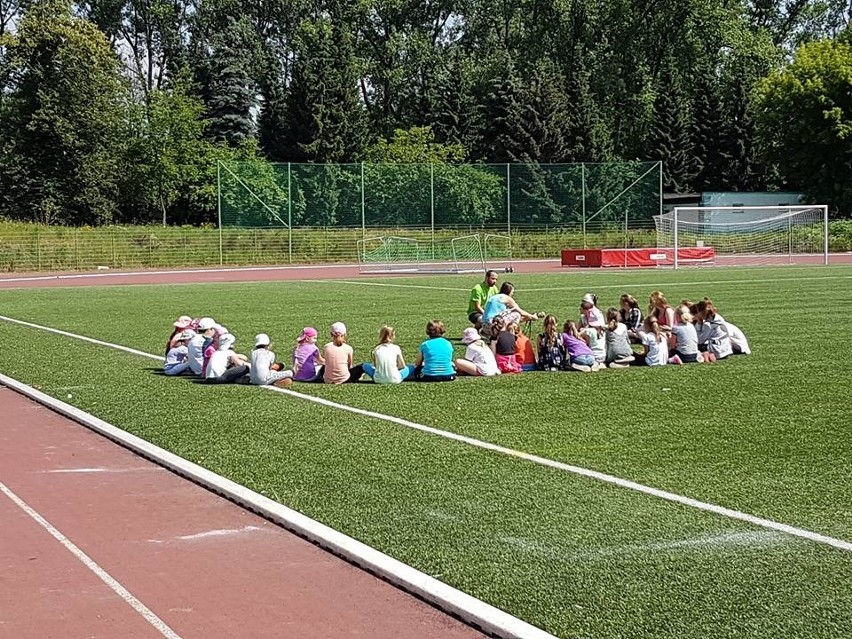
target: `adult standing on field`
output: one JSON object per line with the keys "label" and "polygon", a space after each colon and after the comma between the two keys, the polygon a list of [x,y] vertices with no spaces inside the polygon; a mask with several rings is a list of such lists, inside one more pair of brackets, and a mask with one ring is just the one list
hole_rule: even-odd
{"label": "adult standing on field", "polygon": [[489,298],[498,294],[499,291],[497,287],[498,273],[492,269],[485,272],[485,280],[473,287],[469,300],[468,313],[469,321],[476,326],[478,330],[481,326],[484,312],[484,308]]}

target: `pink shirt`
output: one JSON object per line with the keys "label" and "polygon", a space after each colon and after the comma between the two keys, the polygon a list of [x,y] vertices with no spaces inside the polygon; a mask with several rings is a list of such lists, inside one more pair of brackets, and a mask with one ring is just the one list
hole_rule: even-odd
{"label": "pink shirt", "polygon": [[325,369],[323,377],[325,383],[330,384],[340,384],[348,381],[350,374],[350,362],[354,351],[351,346],[345,344],[338,346],[331,342],[325,345],[323,355],[325,362]]}

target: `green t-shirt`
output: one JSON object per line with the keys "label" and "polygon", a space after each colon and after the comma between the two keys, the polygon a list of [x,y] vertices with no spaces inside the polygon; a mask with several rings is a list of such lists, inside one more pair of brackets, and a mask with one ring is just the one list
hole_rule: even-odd
{"label": "green t-shirt", "polygon": [[486,289],[485,282],[481,282],[472,288],[468,309],[468,313],[469,315],[476,312],[476,302],[478,301],[483,309],[488,299],[489,298],[499,293],[499,289],[495,286]]}

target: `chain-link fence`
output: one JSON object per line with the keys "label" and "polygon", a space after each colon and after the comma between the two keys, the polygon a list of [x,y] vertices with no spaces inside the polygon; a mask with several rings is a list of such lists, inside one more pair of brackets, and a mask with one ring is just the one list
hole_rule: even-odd
{"label": "chain-link fence", "polygon": [[652,216],[660,212],[660,163],[567,164],[563,165],[429,165],[357,164],[341,165],[275,164],[261,162],[220,164],[218,168],[220,227],[54,227],[20,224],[0,224],[0,271],[58,271],[106,268],[159,268],[189,266],[273,264],[358,261],[357,243],[369,236],[409,237],[432,247],[449,244],[453,238],[483,231],[511,236],[512,258],[557,258],[561,248],[608,247],[652,247],[656,242]]}
{"label": "chain-link fence", "polygon": [[582,247],[600,245],[602,228],[611,243],[613,230],[621,236],[617,248],[636,244],[629,230],[652,227],[652,217],[662,212],[661,163],[632,162],[538,165],[534,164],[472,165],[426,164],[276,164],[253,162],[220,163],[218,173],[219,221],[223,234],[230,228],[279,228],[288,232],[287,261],[299,261],[298,230],[325,227],[356,230],[356,241],[371,235],[393,232],[396,236],[426,236],[434,244],[442,233],[461,234],[485,229],[513,235],[521,230],[561,229],[569,235],[582,234]]}

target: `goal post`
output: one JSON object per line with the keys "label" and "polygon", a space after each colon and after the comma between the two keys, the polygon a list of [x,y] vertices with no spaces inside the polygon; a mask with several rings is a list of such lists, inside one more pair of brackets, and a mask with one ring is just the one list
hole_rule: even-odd
{"label": "goal post", "polygon": [[484,271],[485,266],[482,242],[479,234],[464,236],[455,237],[443,242],[427,242],[408,237],[386,236],[361,239],[357,240],[357,250],[360,274],[442,273],[453,274]]}
{"label": "goal post", "polygon": [[695,264],[711,262],[718,265],[828,264],[828,207],[824,205],[781,205],[775,206],[720,206],[674,207],[671,211],[654,217],[657,233],[657,248],[660,255],[671,253],[671,260],[665,262],[677,268],[693,262],[692,256],[699,251],[704,255],[711,255],[713,259],[695,260]]}

